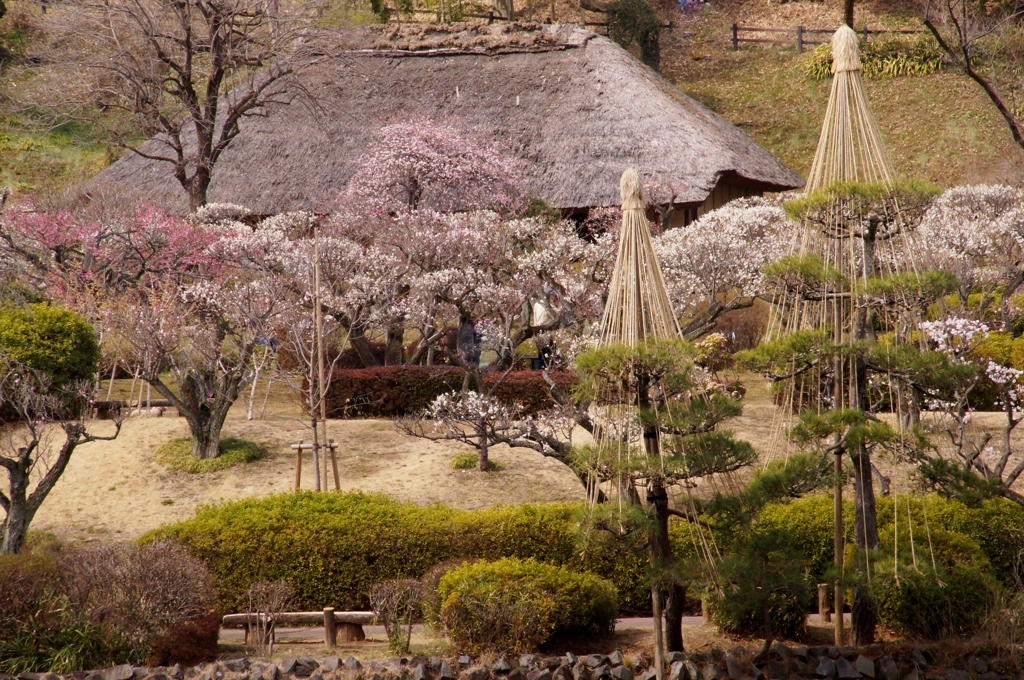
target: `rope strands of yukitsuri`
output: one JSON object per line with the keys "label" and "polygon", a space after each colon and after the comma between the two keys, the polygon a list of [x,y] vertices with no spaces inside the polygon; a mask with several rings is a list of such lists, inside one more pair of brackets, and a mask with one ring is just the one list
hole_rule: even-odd
{"label": "rope strands of yukitsuri", "polygon": [[[787,290],[773,308],[767,334],[770,339],[801,330],[824,330],[835,345],[852,344],[863,338],[871,311],[857,300],[855,291],[871,277],[897,273],[898,269],[914,269],[903,217],[898,202],[893,202],[889,231],[874,238],[874,228],[866,229],[865,217],[858,218],[845,200],[839,199],[835,209],[830,209],[822,220],[805,221],[800,241],[794,244],[792,255],[819,259],[823,272],[835,272],[835,282],[824,276],[820,291],[813,295]],[[809,194],[830,189],[840,183],[880,184],[893,188],[895,175],[864,87],[856,33],[848,26],[841,25],[832,37],[833,82],[818,144],[805,190]],[[837,359],[833,364],[805,374],[790,382],[788,394],[784,394],[773,425],[774,434],[781,435],[799,409],[861,408],[860,382],[855,362]],[[845,481],[841,455],[835,455],[834,514],[835,527],[834,546],[837,571],[842,574],[845,537],[842,525],[842,491]],[[842,590],[837,580],[834,591],[836,644],[843,645]],[[869,478],[854,488],[859,511],[865,512],[864,506]],[[865,551],[865,572],[869,574],[871,568]],[[774,450],[783,438],[773,436]],[[770,450],[768,461],[777,453]],[[868,542],[866,534],[857,538]]]}
{"label": "rope strands of yukitsuri", "polygon": [[[637,347],[649,339],[656,340],[680,338],[681,334],[654,250],[647,218],[641,178],[635,168],[629,168],[621,175],[622,223],[619,245],[599,334],[600,346],[622,345]],[[620,461],[631,457],[629,435],[623,442],[622,432],[628,433],[634,416],[633,409],[634,395],[624,393],[621,391],[605,400],[613,404],[606,414],[610,432],[617,433],[613,436]],[[659,582],[653,579],[651,587],[655,641],[655,667],[657,680],[664,679],[664,635]]]}
{"label": "rope strands of yukitsuri", "polygon": [[655,255],[648,222],[646,217],[642,183],[638,171],[629,167],[621,176],[620,187],[622,202],[622,224],[618,251],[600,328],[600,342],[603,346],[618,344],[635,347],[648,338],[662,339],[677,338],[681,335],[668,295],[664,279]]}
{"label": "rope strands of yukitsuri", "polygon": [[853,181],[891,184],[895,178],[890,161],[868,101],[864,85],[856,33],[844,23],[834,34],[831,42],[833,83],[817,149],[805,190],[811,192],[822,189],[836,182]]}

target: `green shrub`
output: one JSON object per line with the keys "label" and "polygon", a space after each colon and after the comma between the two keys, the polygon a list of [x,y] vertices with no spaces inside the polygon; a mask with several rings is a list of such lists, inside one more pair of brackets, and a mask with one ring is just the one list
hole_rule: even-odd
{"label": "green shrub", "polygon": [[736,540],[718,568],[723,590],[708,595],[708,608],[711,620],[722,632],[747,636],[795,638],[804,632],[806,615],[810,607],[812,590],[802,557],[790,540],[789,534],[781,530],[759,528]]}
{"label": "green shrub", "polygon": [[[913,39],[901,38],[889,38],[860,43],[862,70],[865,78],[891,78],[903,76],[922,76],[937,72],[943,67],[943,54],[930,35],[923,35]],[[831,45],[826,43],[815,49],[804,61],[804,72],[807,77],[818,80],[830,78],[832,60]]]}
{"label": "green shrub", "polygon": [[615,587],[609,582],[591,574],[576,573],[566,568],[540,563],[531,559],[507,559],[469,564],[449,572],[441,578],[438,588],[441,621],[452,643],[461,651],[480,653],[487,650],[521,652],[537,649],[550,638],[579,636],[604,637],[612,634],[618,609]]}
{"label": "green shrub", "polygon": [[82,318],[70,311],[46,304],[32,304],[24,306],[0,306],[0,350],[16,360],[50,376],[55,386],[64,387],[82,380],[92,380],[97,368],[100,352],[92,326]]}
{"label": "green shrub", "polygon": [[[915,551],[918,562],[930,564],[933,553],[939,566],[968,562],[984,570],[988,569],[1006,587],[1018,587],[1018,572],[1024,553],[1024,509],[1005,499],[989,499],[973,507],[935,495],[909,499]],[[822,582],[832,564],[833,546],[832,497],[817,493],[785,504],[770,504],[762,512],[754,526],[782,530],[790,535],[793,546],[807,562],[812,581]],[[892,555],[894,503],[899,503],[899,554],[910,561],[910,528],[907,523],[907,496],[899,496],[897,500],[892,497],[877,498],[877,510],[880,535],[886,542],[882,554]],[[853,510],[852,502],[844,505],[844,524],[848,544],[852,542]],[[932,541],[929,549],[928,535],[930,531]]]}
{"label": "green shrub", "polygon": [[[451,467],[456,470],[476,470],[478,463],[478,457],[476,453],[471,452],[467,452],[456,455],[452,460]],[[500,471],[503,467],[493,460],[488,459],[487,471]]]}
{"label": "green shrub", "polygon": [[879,605],[880,618],[883,624],[897,633],[907,637],[926,639],[939,639],[952,636],[966,636],[975,632],[984,621],[995,601],[997,586],[994,580],[983,572],[966,565],[957,565],[949,569],[941,569],[936,573],[927,565],[920,570],[901,568],[897,578],[889,564],[888,573],[878,577]]}
{"label": "green shrub", "polygon": [[189,437],[171,439],[159,447],[154,453],[155,459],[170,469],[193,473],[207,473],[225,469],[238,464],[253,462],[265,458],[266,452],[256,443],[240,438],[222,438],[219,443],[220,456],[212,459],[198,459],[192,456],[193,439]]}
{"label": "green shrub", "polygon": [[[142,538],[143,543],[170,537],[206,563],[213,574],[219,605],[226,611],[243,611],[249,584],[262,580],[285,580],[296,589],[296,605],[308,610],[330,606],[349,609],[366,609],[371,585],[393,578],[419,578],[436,565],[452,559],[520,557],[590,571],[641,593],[647,574],[645,553],[631,554],[633,569],[595,550],[579,551],[577,524],[578,504],[553,503],[464,511],[437,505],[425,507],[397,502],[385,496],[356,493],[322,493],[300,492],[235,502],[221,506],[201,508],[195,518],[155,530]],[[622,605],[635,610],[650,608],[644,599]]]}

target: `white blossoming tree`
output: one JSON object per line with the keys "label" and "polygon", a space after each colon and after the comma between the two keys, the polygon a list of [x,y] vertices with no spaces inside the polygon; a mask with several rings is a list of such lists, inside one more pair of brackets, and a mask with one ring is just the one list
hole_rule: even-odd
{"label": "white blossoming tree", "polygon": [[662,267],[671,299],[685,337],[695,339],[713,330],[717,318],[727,312],[752,306],[756,298],[768,293],[763,267],[783,257],[790,249],[800,229],[778,204],[767,199],[753,198],[732,201],[721,208],[708,213],[687,227],[668,230],[655,240],[655,249]]}

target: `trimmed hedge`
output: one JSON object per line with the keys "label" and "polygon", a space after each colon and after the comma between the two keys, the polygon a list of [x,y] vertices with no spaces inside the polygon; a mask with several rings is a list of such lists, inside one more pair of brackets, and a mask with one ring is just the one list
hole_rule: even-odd
{"label": "trimmed hedge", "polygon": [[[930,561],[927,533],[931,530],[933,548],[937,563],[949,565],[971,561],[979,568],[986,570],[990,564],[992,574],[1006,587],[1015,587],[1017,583],[1017,570],[1024,559],[1024,508],[1004,499],[990,499],[972,507],[934,495],[910,498],[910,513],[913,520],[914,541],[918,560]],[[808,561],[809,573],[814,582],[822,582],[832,564],[833,544],[832,500],[830,496],[817,494],[787,503],[769,505],[763,511],[754,526],[774,528],[787,532],[791,537],[793,547]],[[892,497],[879,497],[877,501],[878,524],[883,541],[889,542],[883,549],[884,554],[891,554],[892,548],[894,501]],[[907,520],[907,496],[899,496],[899,530],[901,559],[909,556],[909,534]],[[844,525],[847,531],[847,544],[852,543],[853,509],[852,502],[844,505]]]}
{"label": "trimmed hedge", "polygon": [[480,558],[494,560],[506,557],[527,558],[605,576],[627,593],[636,593],[640,601],[622,600],[623,606],[638,610],[649,608],[642,586],[647,576],[647,559],[643,551],[608,557],[592,550],[580,553],[576,520],[581,505],[561,503],[513,506],[471,511],[457,510],[439,505],[424,507],[397,502],[381,494],[299,492],[199,509],[195,518],[155,530],[140,538],[144,543],[167,538],[180,542],[188,551],[205,562],[213,574],[218,604],[225,611],[243,611],[249,584],[259,580],[286,580],[296,589],[296,606],[309,610],[330,606],[343,609],[365,609],[369,605],[367,595],[372,584],[395,578],[420,578],[433,566],[454,558]]}
{"label": "trimmed hedge", "polygon": [[[327,392],[327,407],[329,418],[395,418],[413,414],[426,408],[438,395],[462,389],[466,372],[456,367],[408,365],[352,369],[338,369],[334,371]],[[541,371],[513,371],[506,376],[495,392],[495,396],[504,403],[519,403],[528,415],[554,406]],[[562,371],[550,372],[553,380],[563,388],[568,388],[578,380],[573,373]],[[501,378],[503,372],[488,372],[483,375],[485,387],[490,388]]]}
{"label": "trimmed hedge", "polygon": [[937,575],[926,565],[922,571],[901,569],[898,579],[892,574],[880,577],[879,618],[885,626],[906,637],[926,639],[941,639],[972,634],[982,625],[995,603],[997,586],[991,577],[971,566],[957,565],[949,569],[940,569]]}
{"label": "trimmed hedge", "polygon": [[71,311],[58,307],[40,303],[23,306],[0,306],[0,350],[33,369],[49,375],[56,387],[66,387],[77,381],[93,379],[101,355],[92,326],[84,319]]}
{"label": "trimmed hedge", "polygon": [[487,650],[521,652],[536,650],[552,637],[605,637],[613,633],[618,609],[615,587],[608,581],[591,574],[577,573],[565,568],[535,561],[508,558],[493,562],[479,562],[462,566],[445,574],[439,581],[440,619],[449,638],[458,650],[478,654]]}

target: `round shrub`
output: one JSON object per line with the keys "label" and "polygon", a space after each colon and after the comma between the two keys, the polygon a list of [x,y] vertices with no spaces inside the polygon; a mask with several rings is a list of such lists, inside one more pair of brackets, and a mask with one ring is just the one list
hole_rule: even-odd
{"label": "round shrub", "polygon": [[193,439],[189,437],[171,439],[158,447],[153,456],[169,469],[198,474],[222,470],[237,464],[253,462],[264,458],[267,454],[258,444],[241,438],[222,438],[219,443],[220,456],[212,459],[197,459],[192,454]]}
{"label": "round shrub", "polygon": [[40,303],[23,306],[0,306],[0,350],[14,359],[50,376],[55,386],[63,387],[82,380],[91,380],[95,374],[100,356],[100,351],[91,324],[69,310]]}
{"label": "round shrub", "polygon": [[949,569],[940,569],[937,575],[928,566],[920,571],[902,568],[897,577],[890,573],[879,578],[879,605],[880,619],[884,625],[903,636],[922,639],[933,639],[970,635],[982,624],[995,602],[996,585],[991,577],[969,566],[957,565]]}
{"label": "round shrub", "polygon": [[[825,581],[826,574],[833,565],[834,545],[833,498],[828,495],[815,494],[787,503],[770,504],[764,508],[754,524],[759,530],[784,532],[789,538],[790,546],[806,560],[811,579],[816,583]],[[852,504],[845,504],[844,509],[844,526],[851,526],[853,515]]]}
{"label": "round shrub", "polygon": [[[530,558],[604,576],[617,562],[591,550],[582,553],[577,546],[579,505],[566,503],[534,504],[467,511],[437,505],[425,507],[395,501],[382,494],[299,492],[201,508],[193,519],[156,529],[140,539],[145,542],[171,538],[206,563],[213,574],[218,604],[224,611],[243,612],[249,584],[263,580],[285,580],[296,589],[296,605],[309,611],[327,606],[349,609],[367,609],[370,586],[381,581],[397,578],[419,578],[437,564],[457,558],[499,559],[505,557]],[[637,560],[635,569],[620,569],[606,576],[615,583],[644,583],[647,573],[645,560]]]}
{"label": "round shrub", "polygon": [[449,572],[440,579],[438,594],[441,603],[440,618],[448,637],[459,650],[478,654],[486,650],[520,652],[537,649],[551,638],[579,636],[602,637],[612,634],[618,609],[615,587],[609,582],[591,574],[577,573],[563,567],[545,564],[533,560],[503,559],[498,561],[469,564]]}

